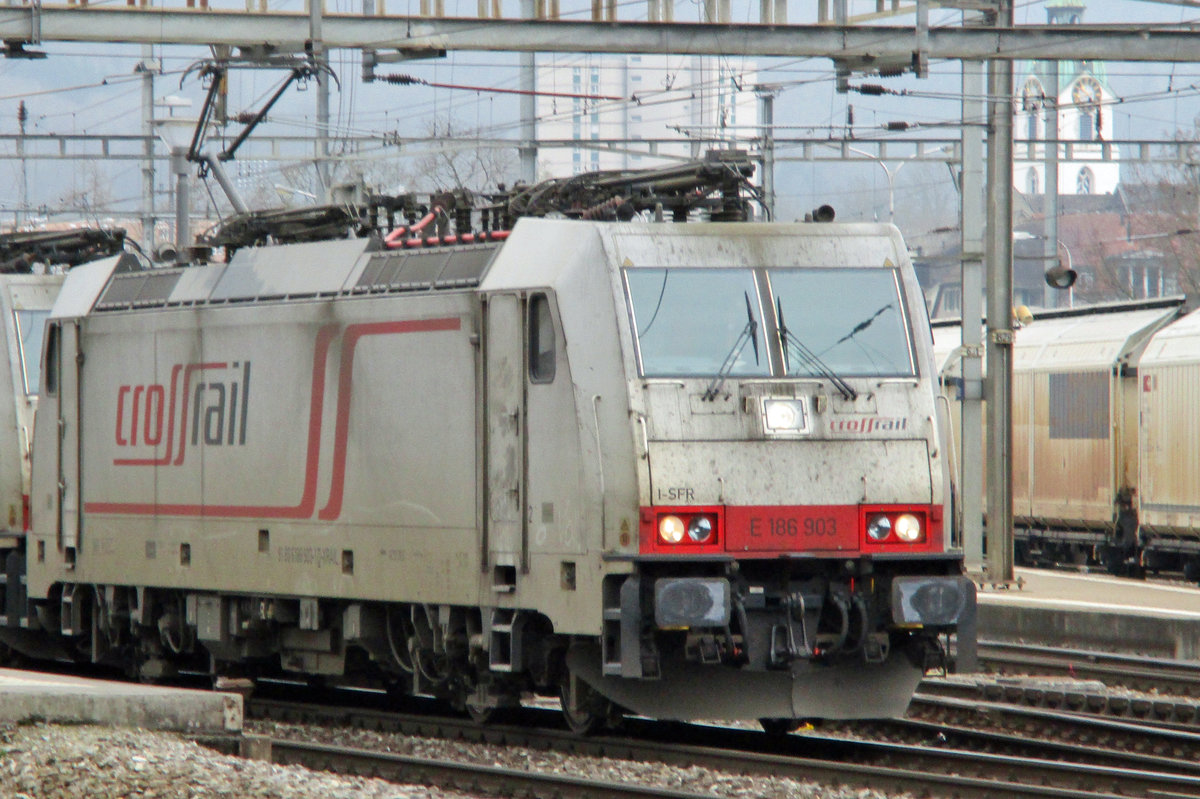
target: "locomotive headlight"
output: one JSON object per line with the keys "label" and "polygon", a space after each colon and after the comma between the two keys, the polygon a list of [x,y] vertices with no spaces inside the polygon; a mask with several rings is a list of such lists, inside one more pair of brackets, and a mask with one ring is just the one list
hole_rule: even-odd
{"label": "locomotive headlight", "polygon": [[870,539],[877,542],[886,540],[892,532],[892,524],[889,518],[883,514],[875,514],[868,519],[866,531]]}
{"label": "locomotive headlight", "polygon": [[679,544],[684,538],[686,527],[684,523],[680,517],[673,515],[669,515],[661,518],[659,522],[659,536],[662,541],[669,544]]}
{"label": "locomotive headlight", "polygon": [[705,543],[711,540],[713,533],[713,525],[711,520],[706,516],[697,516],[692,518],[687,527],[687,535],[693,542],[700,543]]}
{"label": "locomotive headlight", "polygon": [[799,434],[808,431],[808,419],[804,401],[800,399],[763,399],[762,404],[764,429],[769,433]]}
{"label": "locomotive headlight", "polygon": [[896,536],[901,540],[907,543],[912,543],[921,539],[921,525],[919,520],[914,514],[902,514],[896,519],[895,528]]}

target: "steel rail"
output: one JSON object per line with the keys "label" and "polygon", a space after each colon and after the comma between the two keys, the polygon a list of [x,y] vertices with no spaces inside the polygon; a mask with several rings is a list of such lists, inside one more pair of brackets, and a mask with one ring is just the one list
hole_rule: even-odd
{"label": "steel rail", "polygon": [[1019,669],[1024,672],[1035,670],[1039,674],[1062,674],[1081,679],[1099,679],[1107,685],[1133,688],[1167,690],[1190,696],[1200,695],[1200,662],[1178,660],[1118,653],[1053,647],[1040,645],[985,640],[978,643],[978,655],[981,662],[995,666]]}
{"label": "steel rail", "polygon": [[[886,790],[907,791],[936,796],[1014,798],[1051,797],[1085,799],[1124,799],[1134,792],[1169,791],[1172,797],[1200,796],[1200,781],[1172,779],[1170,775],[1092,768],[1075,764],[1057,764],[1057,771],[1074,773],[1074,787],[1009,781],[971,775],[930,773],[920,764],[910,768],[886,767],[815,760],[792,759],[787,774],[760,768],[768,758],[747,753],[725,766],[713,762],[713,753],[692,748],[690,765],[752,773],[762,776],[788,776],[805,781]],[[499,795],[569,796],[584,799],[701,799],[711,799],[711,792],[695,793],[632,783],[620,783],[397,754],[272,738],[270,761],[282,765],[300,765],[311,769]],[[1001,773],[1012,770],[1014,763],[1028,761],[970,752],[961,759],[973,758],[977,771],[992,767]],[[1041,772],[1027,776],[1035,780]],[[1098,786],[1111,786],[1111,791]]]}
{"label": "steel rail", "polygon": [[915,703],[946,703],[958,699],[973,707],[1012,708],[1014,713],[1024,710],[1044,709],[1100,719],[1113,719],[1164,728],[1195,731],[1200,723],[1200,704],[1194,701],[1164,697],[1155,698],[1111,693],[1107,687],[1099,691],[1083,680],[1072,686],[1054,685],[988,683],[977,685],[925,681],[921,684],[914,698]]}
{"label": "steel rail", "polygon": [[1150,719],[1133,720],[1098,713],[1068,709],[1057,709],[944,695],[940,696],[919,692],[914,696],[913,705],[934,709],[966,711],[977,714],[990,714],[997,718],[1005,716],[1028,722],[1033,721],[1043,725],[1059,722],[1075,726],[1086,726],[1098,731],[1118,733],[1137,738],[1142,738],[1144,743],[1150,743],[1152,738],[1161,737],[1167,744],[1174,743],[1200,748],[1200,736],[1195,727]]}
{"label": "steel rail", "polygon": [[961,797],[1091,797],[1128,796],[1128,790],[1169,792],[1181,796],[1200,796],[1200,777],[1163,771],[1135,770],[941,748],[860,741],[810,734],[771,738],[756,732],[699,725],[684,726],[631,722],[631,736],[583,738],[538,727],[539,720],[520,726],[482,726],[454,719],[404,716],[388,713],[252,700],[252,713],[292,720],[302,717],[363,727],[512,746],[526,746],[578,755],[615,758],[688,767],[700,764],[710,769],[859,787]]}
{"label": "steel rail", "polygon": [[504,796],[568,796],[580,799],[711,799],[711,793],[699,793],[628,783],[617,783],[571,776],[380,752],[354,748],[307,743],[274,738],[271,743],[271,762],[282,765],[300,765],[311,769],[383,779],[391,782],[436,785],[442,788]]}
{"label": "steel rail", "polygon": [[[1039,756],[1098,765],[1132,771],[1151,771],[1195,775],[1200,776],[1200,761],[1179,756],[1169,757],[1138,751],[1128,751],[1112,748],[1110,740],[1104,749],[1093,743],[1083,744],[1046,740],[1032,742],[1025,732],[1004,732],[946,723],[906,718],[872,724],[871,729],[881,726],[884,730],[894,725],[901,733],[910,737],[921,735],[944,742],[946,746],[961,748],[962,742],[969,742],[970,748],[1002,748],[1005,752],[1018,753],[1035,750]],[[1089,732],[1117,733],[1144,748],[1159,750],[1166,746],[1178,745],[1193,754],[1197,752],[1197,738],[1179,738],[1176,731],[1155,726],[1123,723],[1094,724],[1108,720],[1065,716],[1061,721]],[[995,707],[981,707],[975,702],[942,708],[954,710],[966,710],[975,715],[986,715],[990,720],[995,718]]]}
{"label": "steel rail", "polygon": [[[1035,744],[1043,753],[1121,768],[1153,770],[1200,776],[1200,734],[1193,728],[1151,721],[1134,721],[1072,710],[1031,707],[950,696],[931,695],[922,692],[915,696],[909,712],[917,717],[882,723],[900,725],[951,741],[963,738],[974,739],[985,745],[989,742],[1015,748],[1031,744],[1025,730],[1036,728],[1046,736],[1060,736],[1086,742],[1084,750],[1066,740],[1040,740]],[[989,725],[1014,728],[1019,734],[976,729],[970,725],[970,719],[984,720]],[[947,718],[966,719],[968,726],[946,722]],[[1097,741],[1104,741],[1106,748],[1100,749]],[[1155,753],[1170,752],[1169,756]]]}

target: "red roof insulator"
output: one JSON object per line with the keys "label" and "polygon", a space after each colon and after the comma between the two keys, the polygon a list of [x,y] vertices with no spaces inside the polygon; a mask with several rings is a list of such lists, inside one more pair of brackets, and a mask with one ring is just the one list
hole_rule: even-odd
{"label": "red roof insulator", "polygon": [[398,232],[403,232],[407,229],[398,229],[388,236],[390,241],[385,239],[385,246],[389,249],[432,247],[447,245],[481,243],[504,240],[510,235],[511,231],[490,231],[478,233],[467,233],[459,235],[451,235],[443,237],[417,237],[405,239],[401,241],[391,236]]}

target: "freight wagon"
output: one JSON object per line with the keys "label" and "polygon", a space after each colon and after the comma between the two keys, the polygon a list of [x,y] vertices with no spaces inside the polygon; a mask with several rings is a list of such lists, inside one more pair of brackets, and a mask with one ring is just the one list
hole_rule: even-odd
{"label": "freight wagon", "polygon": [[[1200,580],[1200,444],[1195,411],[1200,398],[1200,320],[1179,297],[1159,300],[1044,313],[1017,331],[1014,352],[1013,417],[1014,542],[1016,561],[1023,564],[1102,565],[1113,574],[1141,574],[1147,571],[1181,571],[1191,580]],[[957,365],[952,354],[958,323],[935,325],[943,375],[943,392],[954,402],[958,398]]]}

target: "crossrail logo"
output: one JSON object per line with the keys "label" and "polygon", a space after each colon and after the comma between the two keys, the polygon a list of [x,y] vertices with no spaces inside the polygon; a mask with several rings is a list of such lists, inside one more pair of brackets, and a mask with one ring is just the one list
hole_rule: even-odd
{"label": "crossrail logo", "polygon": [[209,362],[177,364],[172,367],[169,387],[161,384],[126,384],[118,387],[115,426],[115,444],[123,450],[134,451],[139,448],[161,446],[166,436],[164,453],[159,457],[117,457],[112,461],[116,466],[183,465],[188,446],[245,446],[247,439],[247,422],[250,403],[251,361],[240,362]]}
{"label": "crossrail logo", "polygon": [[830,430],[834,432],[866,434],[903,431],[907,429],[907,417],[892,417],[868,416],[843,419],[833,419],[830,423]]}

